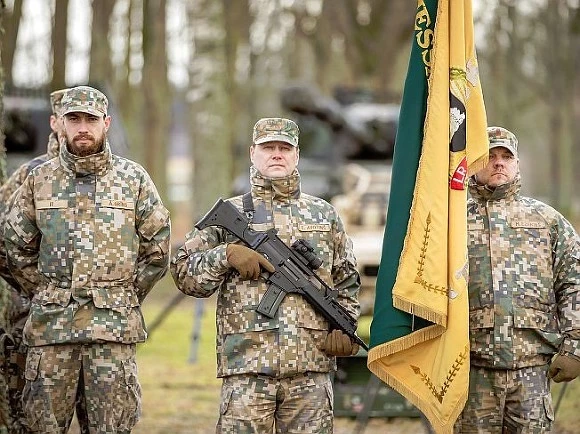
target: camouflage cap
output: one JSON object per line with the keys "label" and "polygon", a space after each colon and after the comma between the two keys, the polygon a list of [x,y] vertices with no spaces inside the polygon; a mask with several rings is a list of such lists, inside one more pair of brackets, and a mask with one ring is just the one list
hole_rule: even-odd
{"label": "camouflage cap", "polygon": [[496,126],[492,126],[487,128],[488,137],[489,141],[489,148],[491,149],[497,147],[503,147],[507,149],[517,158],[518,156],[518,141],[515,135],[511,132],[505,128]]}
{"label": "camouflage cap", "polygon": [[69,89],[64,88],[66,89],[62,89],[54,91],[50,94],[50,102],[53,114],[58,115],[60,115],[60,111],[62,108],[62,99],[64,95]]}
{"label": "camouflage cap", "polygon": [[72,112],[82,112],[91,114],[95,116],[106,116],[108,107],[108,99],[103,93],[96,89],[88,86],[77,86],[67,90],[61,102],[62,107],[62,111],[61,115],[65,115]]}
{"label": "camouflage cap", "polygon": [[282,141],[288,143],[294,147],[298,147],[299,135],[299,129],[296,123],[290,119],[280,118],[262,118],[255,123],[253,131],[253,144],[260,144],[272,141]]}

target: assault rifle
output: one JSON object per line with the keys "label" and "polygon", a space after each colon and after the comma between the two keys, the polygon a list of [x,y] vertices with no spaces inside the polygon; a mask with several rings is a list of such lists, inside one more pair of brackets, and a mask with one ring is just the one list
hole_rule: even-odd
{"label": "assault rifle", "polygon": [[322,264],[313,252],[313,248],[303,240],[297,240],[290,249],[277,235],[277,230],[273,228],[263,232],[251,229],[247,218],[232,204],[219,198],[211,210],[194,226],[200,230],[212,226],[220,226],[241,240],[250,248],[266,257],[276,269],[272,274],[262,273],[270,285],[255,311],[272,319],[283,299],[287,293],[297,293],[304,297],[316,311],[323,315],[333,329],[340,329],[345,333],[355,342],[368,351],[368,346],[356,333],[356,322],[337,300],[337,291],[329,287],[313,270]]}

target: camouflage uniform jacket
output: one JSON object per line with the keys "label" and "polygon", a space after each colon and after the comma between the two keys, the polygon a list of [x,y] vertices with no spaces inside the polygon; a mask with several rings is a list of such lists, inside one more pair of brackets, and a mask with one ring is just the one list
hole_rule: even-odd
{"label": "camouflage uniform jacket", "polygon": [[469,292],[471,363],[477,366],[501,369],[515,369],[546,364],[557,351],[580,358],[580,250],[579,237],[569,222],[553,208],[537,200],[519,195],[520,181],[519,175],[515,180],[492,191],[470,179],[471,198],[468,203],[469,261]]}
{"label": "camouflage uniform jacket", "polygon": [[[286,295],[274,318],[270,319],[255,311],[267,288],[265,280],[242,280],[226,259],[226,244],[237,242],[236,238],[220,228],[210,227],[200,231],[195,229],[186,236],[185,244],[181,247],[172,261],[171,270],[178,287],[183,293],[197,297],[207,297],[217,291],[217,361],[218,377],[249,373],[261,374],[279,378],[309,371],[330,372],[335,366],[334,357],[329,357],[320,349],[329,329],[327,321],[311,307],[302,296],[294,294]],[[355,319],[359,314],[358,294],[360,282],[351,242],[335,209],[324,200],[300,192],[300,178],[297,171],[289,177],[274,180],[263,178],[252,166],[251,171],[251,189],[255,210],[251,225],[254,230],[263,231],[276,227],[279,236],[288,246],[298,239],[306,239],[314,248],[317,255],[324,262],[316,272],[330,286],[338,290],[340,302]],[[242,195],[229,199],[239,210],[243,209]]]}
{"label": "camouflage uniform jacket", "polygon": [[[49,160],[58,156],[59,148],[59,143],[56,133],[52,132],[49,136],[47,152],[23,164],[17,168],[0,188],[0,227],[3,227],[6,217],[6,213],[8,209],[11,196],[24,182],[29,173],[37,166]],[[7,267],[4,245],[4,243],[0,241],[0,274],[13,288],[17,285]],[[0,240],[2,235],[0,230]]]}
{"label": "camouflage uniform jacket", "polygon": [[144,341],[146,335],[140,304],[156,282],[166,273],[168,267],[170,226],[168,211],[163,205],[152,181],[143,168],[130,160],[112,154],[107,142],[102,152],[86,157],[77,157],[69,153],[64,145],[60,150],[60,156],[35,168],[17,191],[4,228],[7,256],[10,268],[20,287],[32,299],[29,317],[24,330],[25,341],[30,347],[51,344],[103,341],[130,343]]}

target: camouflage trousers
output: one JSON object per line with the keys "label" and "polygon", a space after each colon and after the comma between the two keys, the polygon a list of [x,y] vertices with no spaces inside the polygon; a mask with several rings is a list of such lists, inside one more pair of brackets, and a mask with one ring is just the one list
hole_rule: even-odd
{"label": "camouflage trousers", "polygon": [[6,386],[6,392],[8,408],[8,419],[9,433],[14,434],[28,433],[28,431],[23,423],[23,415],[21,403],[22,392],[24,385],[24,370],[26,358],[27,347],[22,341],[22,335],[16,330],[11,334],[4,334],[0,339],[0,346],[2,373]]}
{"label": "camouflage trousers", "polygon": [[546,433],[550,432],[554,418],[550,388],[550,383],[547,377],[547,365],[511,370],[495,370],[478,367],[471,367],[470,374],[468,399],[455,427],[455,433]]}
{"label": "camouflage trousers", "polygon": [[[9,313],[10,333],[0,333],[0,367],[6,387],[7,405],[7,425],[9,434],[25,434],[30,432],[27,428],[21,401],[25,380],[24,374],[28,347],[23,341],[23,330],[30,308],[30,302],[28,298],[11,288],[11,299],[9,305]],[[87,417],[81,388],[78,389],[76,412],[81,434],[89,434]]]}
{"label": "camouflage trousers", "polygon": [[30,432],[47,434],[66,433],[70,425],[74,411],[78,390],[82,390],[88,423],[88,433],[93,434],[108,434],[129,433],[139,419],[141,406],[141,390],[137,378],[137,369],[135,357],[135,344],[108,343],[50,345],[29,348],[27,356],[25,376],[26,382],[22,398],[23,408]]}
{"label": "camouflage trousers", "polygon": [[276,378],[260,375],[238,375],[226,377],[222,381],[220,415],[216,429],[217,434],[281,433],[316,433],[321,434],[333,432],[333,392],[330,374],[309,372],[286,378]]}

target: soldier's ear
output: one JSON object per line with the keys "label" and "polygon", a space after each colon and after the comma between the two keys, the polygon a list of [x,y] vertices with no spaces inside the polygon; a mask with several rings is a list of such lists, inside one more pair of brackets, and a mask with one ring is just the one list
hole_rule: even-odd
{"label": "soldier's ear", "polygon": [[111,121],[111,117],[110,116],[106,116],[104,120],[105,126],[105,131],[109,131],[108,130],[110,126]]}
{"label": "soldier's ear", "polygon": [[57,123],[59,120],[59,119],[56,114],[52,114],[50,117],[50,121],[49,121],[51,129],[54,131],[57,131]]}
{"label": "soldier's ear", "polygon": [[256,146],[252,144],[249,148],[249,152],[250,158],[251,163],[253,164],[253,156],[255,147]]}

